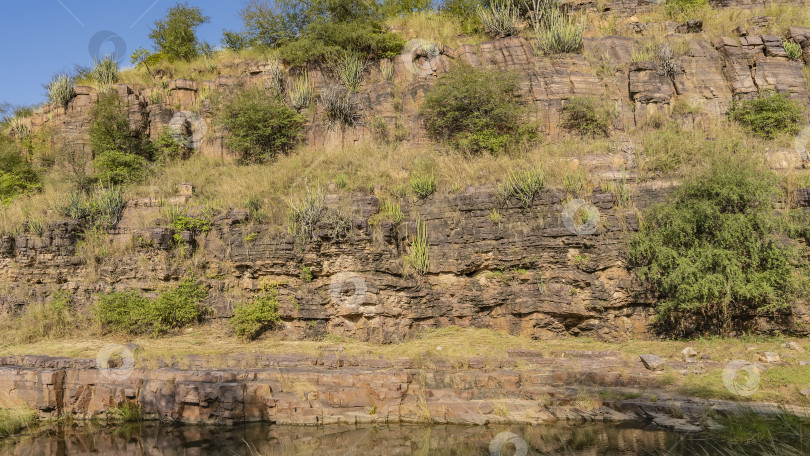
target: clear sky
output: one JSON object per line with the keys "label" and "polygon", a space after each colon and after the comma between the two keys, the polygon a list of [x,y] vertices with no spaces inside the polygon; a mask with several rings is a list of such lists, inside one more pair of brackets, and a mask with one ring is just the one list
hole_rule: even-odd
{"label": "clear sky", "polygon": [[[148,37],[149,31],[156,20],[164,16],[168,8],[176,4],[178,0],[2,0],[0,4],[0,94],[0,101],[20,105],[38,104],[46,101],[44,86],[55,73],[72,71],[76,64],[88,66],[92,61],[91,47],[94,53],[109,54],[117,51],[122,54],[121,66],[128,66],[130,53],[141,46],[151,50],[152,44]],[[219,45],[222,29],[241,29],[241,22],[238,15],[244,0],[188,0],[188,5],[200,7],[205,15],[211,17],[211,22],[198,28],[198,36],[214,45]]]}

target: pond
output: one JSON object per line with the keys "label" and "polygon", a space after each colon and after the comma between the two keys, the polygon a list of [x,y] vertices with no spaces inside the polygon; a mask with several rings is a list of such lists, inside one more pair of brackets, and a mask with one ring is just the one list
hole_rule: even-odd
{"label": "pond", "polygon": [[170,426],[153,423],[128,424],[116,426],[70,423],[50,426],[0,443],[0,455],[68,456],[93,455],[248,455],[253,456],[296,455],[425,455],[505,456],[556,455],[642,455],[685,454],[679,448],[684,437],[668,431],[636,425],[578,424],[559,424],[543,426],[462,426],[452,425],[413,426],[403,425],[297,427],[255,423],[227,426]]}

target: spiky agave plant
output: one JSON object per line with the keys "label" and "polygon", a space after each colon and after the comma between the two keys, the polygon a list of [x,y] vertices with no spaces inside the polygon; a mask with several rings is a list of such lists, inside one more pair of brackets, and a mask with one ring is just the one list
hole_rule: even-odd
{"label": "spiky agave plant", "polygon": [[47,86],[48,95],[50,102],[58,104],[66,110],[68,104],[76,95],[73,78],[68,75],[63,73],[55,76]]}
{"label": "spiky agave plant", "polygon": [[486,34],[496,37],[504,37],[516,35],[520,32],[520,26],[521,22],[519,10],[512,1],[503,1],[499,2],[492,2],[489,7],[479,7],[478,12],[478,17]]}
{"label": "spiky agave plant", "polygon": [[542,28],[537,37],[539,46],[543,53],[548,55],[555,54],[578,52],[582,49],[583,43],[585,24],[583,19],[567,13],[558,7],[550,9],[547,13],[548,15],[548,25]]}
{"label": "spiky agave plant", "polygon": [[8,122],[10,130],[18,139],[22,140],[28,137],[31,132],[30,127],[26,121],[27,120],[17,117],[11,117]]}
{"label": "spiky agave plant", "polygon": [[307,72],[305,70],[299,77],[295,78],[290,81],[288,90],[291,102],[293,108],[299,111],[309,106],[314,98],[314,85]]}
{"label": "spiky agave plant", "polygon": [[356,91],[359,87],[362,81],[364,72],[367,66],[367,62],[365,58],[356,53],[348,52],[332,57],[332,66],[338,77],[349,91]]}
{"label": "spiky agave plant", "polygon": [[269,88],[275,91],[279,95],[283,94],[285,89],[282,70],[280,60],[277,56],[273,55],[268,58],[267,64],[270,74],[270,79],[268,80]]}
{"label": "spiky agave plant", "polygon": [[331,122],[337,122],[350,127],[362,118],[362,109],[356,99],[352,97],[350,92],[344,86],[335,85],[326,88],[321,91],[320,97],[321,103],[325,110],[327,119]]}
{"label": "spiky agave plant", "polygon": [[389,58],[381,60],[379,65],[380,67],[381,74],[384,80],[388,81],[392,81],[394,77],[394,65]]}
{"label": "spiky agave plant", "polygon": [[98,84],[100,90],[104,91],[110,88],[119,81],[119,71],[118,64],[111,55],[110,55],[99,58],[94,59],[94,64],[89,74],[90,78],[96,83]]}

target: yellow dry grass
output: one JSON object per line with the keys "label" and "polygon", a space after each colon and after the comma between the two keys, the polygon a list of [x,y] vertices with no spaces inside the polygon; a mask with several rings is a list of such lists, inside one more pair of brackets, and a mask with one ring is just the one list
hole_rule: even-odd
{"label": "yellow dry grass", "polygon": [[392,30],[400,34],[407,40],[418,39],[442,45],[449,48],[455,48],[462,44],[477,44],[488,40],[487,36],[478,33],[466,34],[460,20],[456,17],[439,12],[431,11],[420,11],[387,19],[386,25]]}

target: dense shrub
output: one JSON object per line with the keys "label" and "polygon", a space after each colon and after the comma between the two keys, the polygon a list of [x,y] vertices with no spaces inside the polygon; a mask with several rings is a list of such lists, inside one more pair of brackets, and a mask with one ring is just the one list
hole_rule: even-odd
{"label": "dense shrub", "polygon": [[196,29],[201,25],[210,21],[209,17],[203,15],[200,7],[191,7],[186,3],[179,3],[169,9],[165,17],[155,22],[150,32],[149,37],[154,43],[156,51],[169,60],[191,60],[199,55],[204,44],[199,41],[196,35]]}
{"label": "dense shrub", "polygon": [[108,185],[116,185],[140,180],[145,177],[147,168],[147,160],[152,158],[154,154],[154,147],[146,140],[131,134],[127,113],[116,92],[107,92],[100,95],[99,101],[90,111],[91,124],[89,130],[90,145],[95,158],[93,164],[97,172],[97,179]]}
{"label": "dense shrub", "polygon": [[458,65],[442,78],[438,82],[427,94],[421,112],[428,133],[433,139],[444,142],[458,150],[473,153],[487,152],[497,154],[515,149],[519,145],[536,141],[538,137],[536,125],[525,121],[526,108],[520,105],[517,79],[515,75],[498,70],[485,69],[478,70],[466,65]]}
{"label": "dense shrub", "polygon": [[610,130],[611,122],[611,114],[593,98],[587,97],[576,97],[569,100],[562,108],[562,121],[561,126],[566,129],[576,132],[581,135],[593,137],[598,136],[607,136]]}
{"label": "dense shrub", "polygon": [[133,154],[124,153],[117,150],[109,150],[100,153],[94,161],[94,166],[97,171],[97,179],[107,185],[119,185],[124,183],[141,181],[145,178],[147,171],[147,162],[143,157]]}
{"label": "dense shrub", "polygon": [[791,100],[787,95],[779,93],[768,93],[751,100],[736,101],[728,112],[729,117],[751,130],[754,134],[766,138],[773,138],[779,134],[785,132],[792,134],[797,133],[800,129],[804,119],[805,108],[801,103]]}
{"label": "dense shrub", "polygon": [[307,61],[322,60],[327,56],[342,51],[355,52],[367,58],[391,57],[399,53],[406,42],[398,35],[387,31],[382,25],[383,12],[378,3],[361,0],[315,0],[307,3],[294,0],[280,0],[272,4],[265,0],[251,0],[241,12],[245,29],[244,36],[255,45],[279,48],[282,58],[292,65],[298,65]]}
{"label": "dense shrub", "polygon": [[271,329],[281,321],[278,309],[278,285],[275,284],[263,285],[261,293],[254,297],[252,301],[239,303],[234,309],[234,314],[229,323],[234,332],[237,337],[248,340],[254,340],[266,331]]}
{"label": "dense shrub", "polygon": [[201,321],[210,310],[204,303],[207,293],[206,288],[192,277],[187,277],[171,290],[162,293],[155,299],[145,297],[136,292],[118,292],[99,295],[94,311],[99,324],[105,331],[157,336]]}
{"label": "dense shrub", "polygon": [[279,153],[286,153],[299,141],[305,118],[299,113],[283,104],[279,98],[268,96],[261,88],[252,88],[233,93],[224,100],[219,108],[217,121],[229,131],[225,142],[226,146],[238,154],[241,162],[246,163],[262,162],[273,158]]}
{"label": "dense shrub", "polygon": [[41,188],[41,180],[39,174],[34,170],[29,162],[25,160],[21,152],[13,143],[0,139],[0,203],[7,204],[17,195],[32,192]]}
{"label": "dense shrub", "polygon": [[[710,168],[688,179],[668,203],[653,207],[646,216],[639,232],[631,241],[629,257],[641,276],[649,281],[661,298],[658,308],[662,322],[668,325],[680,322],[682,327],[673,329],[684,331],[694,323],[689,330],[718,332],[729,329],[738,317],[788,307],[805,286],[800,272],[806,269],[800,247],[786,235],[795,235],[792,219],[775,211],[774,199],[778,193],[777,178],[760,164],[736,155],[715,158]],[[684,315],[694,317],[691,322]]]}

